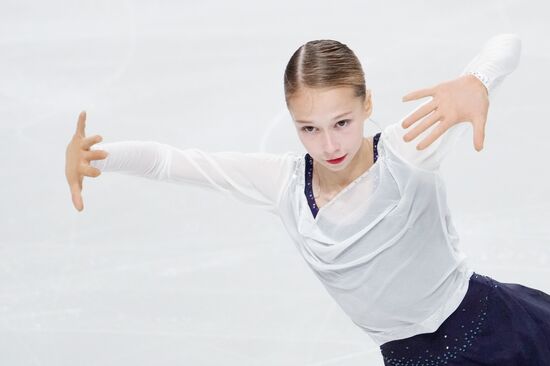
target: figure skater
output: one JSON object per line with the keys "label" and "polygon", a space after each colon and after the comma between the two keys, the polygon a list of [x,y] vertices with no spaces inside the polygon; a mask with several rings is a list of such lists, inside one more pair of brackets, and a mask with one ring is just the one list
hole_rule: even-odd
{"label": "figure skater", "polygon": [[291,57],[284,72],[285,99],[299,138],[308,153],[287,152],[283,154],[230,152],[208,152],[195,148],[180,149],[153,141],[126,141],[101,144],[101,135],[85,137],[85,112],[80,113],[75,134],[66,149],[66,175],[76,210],[84,209],[81,195],[83,176],[98,177],[102,171],[115,171],[178,184],[196,184],[228,195],[278,215],[306,263],[350,319],[370,336],[380,349],[385,365],[550,365],[550,294],[515,283],[504,283],[473,271],[461,249],[448,205],[440,166],[470,122],[473,126],[474,148],[482,150],[489,103],[497,86],[518,66],[522,42],[516,34],[500,34],[490,39],[459,77],[406,95],[402,101],[433,97],[401,120],[388,126],[373,136],[363,137],[364,125],[372,111],[371,91],[366,88],[362,67],[354,52],[344,44],[333,40],[313,40],[299,47]]}

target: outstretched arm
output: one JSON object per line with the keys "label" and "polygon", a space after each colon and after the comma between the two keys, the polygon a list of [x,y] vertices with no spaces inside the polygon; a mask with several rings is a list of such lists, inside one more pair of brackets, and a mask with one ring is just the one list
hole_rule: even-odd
{"label": "outstretched arm", "polygon": [[237,199],[263,208],[273,213],[277,213],[277,207],[280,196],[292,171],[293,158],[291,152],[284,154],[260,153],[248,153],[227,151],[221,152],[208,152],[195,148],[179,149],[169,145],[153,141],[122,141],[96,144],[97,148],[108,152],[108,157],[101,160],[92,160],[91,165],[101,171],[111,171],[144,177],[150,179],[183,184],[192,184],[230,194]]}
{"label": "outstretched arm", "polygon": [[[489,101],[504,78],[518,66],[521,50],[521,39],[515,34],[501,34],[488,39],[480,53],[473,58],[457,79],[441,83],[433,87],[415,91],[406,95],[402,100],[407,101],[432,96],[431,100],[426,102],[397,123],[387,126],[382,135],[386,141],[402,158],[419,167],[431,170],[438,169],[442,161],[465,130],[468,122],[472,123],[474,132],[474,146],[478,152],[483,148],[484,134],[488,111]],[[407,130],[413,124],[414,128]]]}

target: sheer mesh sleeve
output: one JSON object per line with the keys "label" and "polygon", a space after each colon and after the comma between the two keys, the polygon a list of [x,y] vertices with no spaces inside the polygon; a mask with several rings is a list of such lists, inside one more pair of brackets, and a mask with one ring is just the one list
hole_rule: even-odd
{"label": "sheer mesh sleeve", "polygon": [[262,153],[248,153],[228,151],[220,152],[209,152],[196,148],[179,149],[169,145],[151,141],[120,141],[122,142],[100,143],[94,145],[94,150],[106,150],[109,154],[106,159],[98,160],[92,160],[91,165],[103,172],[117,172],[144,177],[150,179],[175,183],[196,185],[228,194],[241,201],[261,207],[271,212],[275,212],[281,194],[292,171],[293,161],[293,152],[288,152],[284,154]]}

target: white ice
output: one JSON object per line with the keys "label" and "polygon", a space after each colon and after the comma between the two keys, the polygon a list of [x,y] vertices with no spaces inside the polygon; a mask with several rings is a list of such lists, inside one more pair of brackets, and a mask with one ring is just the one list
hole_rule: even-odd
{"label": "white ice", "polygon": [[4,161],[0,174],[0,365],[259,365],[342,366],[383,364],[377,346],[343,314],[302,260],[277,217],[200,187],[177,186],[109,172],[84,181],[84,212],[74,210],[64,172],[65,149],[75,129],[79,111],[87,110],[87,135],[101,134],[105,141],[153,140],[184,148],[192,146],[212,151],[230,150],[283,152],[289,149],[303,150],[286,113],[283,94],[283,71],[290,56],[301,44],[314,39],[336,39],[350,46],[361,59],[374,99],[373,119],[383,126],[396,121],[424,101],[401,103],[403,94],[456,77],[489,37],[506,31],[520,34],[524,47],[519,67],[507,77],[490,108],[484,150],[476,153],[471,132],[443,165],[450,203],[463,247],[476,271],[504,282],[515,282],[550,292],[550,199],[548,97],[550,49],[547,2],[510,0],[472,1],[229,1],[133,1],[129,0],[47,1],[2,0],[0,8],[0,155]]}

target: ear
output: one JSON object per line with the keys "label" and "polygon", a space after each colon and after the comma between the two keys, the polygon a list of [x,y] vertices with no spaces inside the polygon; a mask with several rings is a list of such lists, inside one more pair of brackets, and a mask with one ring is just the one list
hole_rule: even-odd
{"label": "ear", "polygon": [[371,93],[370,89],[367,89],[365,98],[364,107],[365,113],[366,111],[367,118],[371,115],[372,111],[372,102]]}

